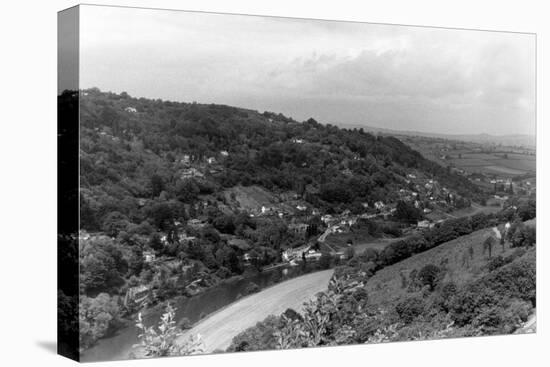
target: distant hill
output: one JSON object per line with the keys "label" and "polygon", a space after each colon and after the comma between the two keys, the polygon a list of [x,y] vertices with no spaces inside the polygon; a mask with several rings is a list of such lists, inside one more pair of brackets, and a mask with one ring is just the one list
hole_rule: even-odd
{"label": "distant hill", "polygon": [[406,174],[415,171],[437,180],[463,197],[474,199],[479,198],[480,190],[467,179],[454,174],[423,156],[392,136],[378,136],[365,132],[344,129],[319,123],[312,119],[299,122],[283,115],[270,112],[260,112],[222,105],[175,102],[132,97],[126,94],[105,93],[97,89],[82,90],[80,108],[81,113],[80,148],[82,225],[89,230],[97,230],[114,215],[122,221],[136,223],[148,221],[162,227],[166,220],[156,206],[171,203],[171,213],[188,213],[188,206],[195,203],[204,195],[220,196],[224,190],[238,186],[256,185],[274,193],[293,192],[311,205],[325,212],[339,212],[354,205],[361,207],[362,203],[387,202],[396,201],[400,189],[406,187]]}
{"label": "distant hill", "polygon": [[354,128],[358,129],[362,128],[366,131],[377,134],[397,136],[401,135],[410,136],[419,136],[462,141],[480,143],[500,144],[507,146],[520,146],[530,148],[534,148],[536,145],[536,137],[532,135],[522,134],[503,135],[479,134],[444,134],[405,130],[395,130],[383,128],[359,125],[360,124],[341,124],[342,128],[354,129]]}

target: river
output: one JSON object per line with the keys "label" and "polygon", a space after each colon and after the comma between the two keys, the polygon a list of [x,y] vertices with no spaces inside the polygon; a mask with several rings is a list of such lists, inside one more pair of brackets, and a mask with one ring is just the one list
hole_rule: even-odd
{"label": "river", "polygon": [[[177,308],[176,317],[177,323],[185,317],[193,324],[208,315],[234,302],[241,296],[245,295],[245,290],[251,281],[261,288],[295,277],[304,273],[301,267],[296,267],[281,267],[259,273],[250,277],[237,279],[225,282],[204,291],[192,297],[181,297],[176,299],[173,304]],[[130,325],[119,330],[114,335],[99,340],[95,345],[81,353],[81,362],[87,362],[129,359],[128,355],[134,344],[138,343],[138,331],[134,325]],[[164,309],[160,309],[148,312],[145,321],[146,325],[157,324]]]}

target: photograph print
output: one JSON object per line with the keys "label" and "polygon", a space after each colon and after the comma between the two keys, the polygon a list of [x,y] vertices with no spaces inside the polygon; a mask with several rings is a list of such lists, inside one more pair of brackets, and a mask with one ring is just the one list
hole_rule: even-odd
{"label": "photograph print", "polygon": [[522,33],[105,6],[82,5],[59,12],[59,194],[58,277],[59,353],[84,362],[412,341],[536,332],[536,35]]}

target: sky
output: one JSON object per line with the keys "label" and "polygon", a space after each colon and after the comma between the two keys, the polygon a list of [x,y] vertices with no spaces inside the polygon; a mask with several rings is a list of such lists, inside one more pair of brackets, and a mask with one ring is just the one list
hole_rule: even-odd
{"label": "sky", "polygon": [[497,135],[535,133],[535,35],[529,34],[495,32],[268,17],[93,6],[82,6],[80,22],[80,88],[97,87],[105,91],[126,92],[135,97],[158,98],[175,101],[224,104],[263,111],[280,112],[299,121],[312,117],[322,123],[365,126],[449,134],[469,134],[486,133]]}

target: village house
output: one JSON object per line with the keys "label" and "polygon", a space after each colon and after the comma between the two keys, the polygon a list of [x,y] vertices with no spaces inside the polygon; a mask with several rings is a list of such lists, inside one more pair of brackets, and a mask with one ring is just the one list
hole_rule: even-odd
{"label": "village house", "polygon": [[374,203],[374,207],[378,210],[382,210],[385,206],[385,205],[382,201],[378,201]]}
{"label": "village house", "polygon": [[305,254],[304,256],[306,259],[307,260],[318,260],[322,255],[323,254],[313,249],[309,249]]}
{"label": "village house", "polygon": [[181,172],[181,179],[200,178],[204,177],[204,174],[203,174],[195,168],[188,168],[190,169],[186,169]]}
{"label": "village house", "polygon": [[298,234],[302,234],[306,233],[308,226],[306,223],[290,223],[288,227],[291,232]]}
{"label": "village house", "polygon": [[250,262],[255,261],[260,259],[259,255],[254,252],[248,252],[243,255],[243,260],[246,262]]}
{"label": "village house", "polygon": [[229,155],[228,151],[224,150],[223,150],[219,153],[224,157],[230,156]]}
{"label": "village house", "polygon": [[127,308],[129,304],[133,303],[138,305],[138,307],[143,306],[147,300],[150,293],[150,288],[146,285],[140,285],[138,286],[132,287],[128,289],[124,298],[123,303]]}
{"label": "village house", "polygon": [[295,248],[290,248],[283,251],[282,255],[282,259],[287,262],[297,259],[301,259],[302,255],[306,253],[310,250],[310,246],[309,245],[305,245]]}
{"label": "village house", "polygon": [[184,154],[181,159],[180,162],[180,163],[185,164],[189,164],[191,160],[191,159],[190,155],[186,154]]}
{"label": "village house", "polygon": [[233,248],[240,251],[247,251],[250,249],[250,245],[249,244],[246,240],[237,238],[232,238],[227,241],[228,245]]}
{"label": "village house", "polygon": [[299,139],[295,138],[291,140],[293,141],[291,142],[298,144],[303,144],[304,142],[304,140],[303,139]]}
{"label": "village house", "polygon": [[424,229],[431,228],[431,224],[430,221],[426,220],[422,220],[417,223],[417,227],[421,229]]}
{"label": "village house", "polygon": [[144,250],[143,255],[144,262],[149,263],[155,261],[156,257],[154,252],[152,251],[145,251]]}
{"label": "village house", "polygon": [[208,164],[212,164],[216,163],[216,159],[213,157],[208,157],[206,160]]}
{"label": "village house", "polygon": [[185,232],[183,232],[179,234],[178,237],[179,242],[183,244],[187,244],[196,240],[196,237],[187,235],[187,233]]}
{"label": "village house", "polygon": [[207,224],[202,221],[203,220],[198,219],[194,218],[196,219],[191,219],[187,221],[187,225],[194,229],[200,229],[202,228]]}
{"label": "village house", "polygon": [[306,206],[302,205],[298,205],[297,204],[296,209],[300,211],[304,211],[308,208]]}
{"label": "village house", "polygon": [[134,107],[129,107],[131,106],[125,108],[126,113],[127,112],[132,113],[137,113],[137,109]]}

